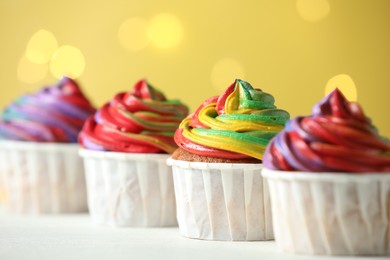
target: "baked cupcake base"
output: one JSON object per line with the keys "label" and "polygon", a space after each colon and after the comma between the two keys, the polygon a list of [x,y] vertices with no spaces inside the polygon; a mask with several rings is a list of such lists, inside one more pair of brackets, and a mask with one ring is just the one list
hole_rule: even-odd
{"label": "baked cupcake base", "polygon": [[263,169],[263,176],[268,179],[271,197],[275,237],[278,246],[284,251],[305,254],[344,255],[390,255],[390,174],[376,174],[320,173],[286,172]]}
{"label": "baked cupcake base", "polygon": [[245,164],[193,162],[170,159],[166,162],[173,167],[173,172],[177,206],[177,216],[180,232],[185,237],[210,240],[231,240],[238,241],[269,240],[273,239],[271,209],[267,186],[261,175],[262,164]]}
{"label": "baked cupcake base", "polygon": [[79,146],[75,144],[41,143],[16,141],[0,141],[0,170],[5,197],[5,206],[9,212],[18,213],[34,214],[47,213],[61,213],[84,212],[87,210],[85,179],[83,171],[82,162],[78,155]]}
{"label": "baked cupcake base", "polygon": [[165,162],[169,155],[165,154],[137,154],[113,152],[95,151],[83,149],[79,153],[84,159],[85,172],[87,181],[88,201],[89,211],[93,221],[98,224],[127,227],[148,227],[177,226],[175,201],[172,172],[171,168],[167,166]]}
{"label": "baked cupcake base", "polygon": [[230,159],[211,157],[207,156],[203,156],[191,153],[180,147],[176,149],[172,155],[172,159],[177,160],[192,162],[196,162],[217,163],[221,163],[242,164],[260,164],[263,162],[262,161],[251,157],[247,158],[239,159]]}

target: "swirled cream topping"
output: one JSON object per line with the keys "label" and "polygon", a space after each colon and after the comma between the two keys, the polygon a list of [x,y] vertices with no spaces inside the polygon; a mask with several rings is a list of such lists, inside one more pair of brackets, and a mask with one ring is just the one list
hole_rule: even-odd
{"label": "swirled cream topping", "polygon": [[162,92],[153,87],[144,80],[140,80],[129,93],[118,93],[111,101],[103,105],[95,114],[87,120],[79,137],[79,143],[85,148],[95,150],[101,150],[134,153],[172,153],[177,147],[173,139],[174,132],[183,118],[188,114],[188,108],[178,100],[170,100],[166,99]]}
{"label": "swirled cream topping", "polygon": [[1,115],[0,124],[0,139],[22,141],[72,143],[77,142],[77,136],[87,118],[96,111],[89,101],[84,95],[76,82],[69,78],[64,77],[56,85],[43,88],[35,93],[27,94],[22,96],[5,108]]}
{"label": "swirled cream topping", "polygon": [[359,104],[352,102],[348,102],[341,92],[337,88],[314,107],[311,116],[295,118],[288,123],[285,129],[276,136],[270,143],[264,156],[264,165],[268,168],[277,170],[288,171],[329,172],[390,172],[390,142],[379,135],[377,129],[372,125],[370,121],[365,115]]}
{"label": "swirled cream topping", "polygon": [[278,132],[282,130],[289,117],[289,113],[283,110],[275,108],[273,96],[258,89],[254,89],[249,83],[242,80],[236,80],[222,95],[209,98],[194,113],[183,120],[175,134],[175,141],[182,148],[191,153],[203,156],[231,159],[239,159],[251,157],[262,160],[263,154],[268,143]]}

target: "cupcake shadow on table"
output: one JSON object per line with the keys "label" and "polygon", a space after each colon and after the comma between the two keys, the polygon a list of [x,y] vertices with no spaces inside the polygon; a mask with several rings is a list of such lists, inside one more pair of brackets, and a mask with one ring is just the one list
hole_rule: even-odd
{"label": "cupcake shadow on table", "polygon": [[270,189],[276,243],[283,251],[306,254],[347,255],[383,255],[390,254],[390,142],[379,135],[376,129],[357,103],[347,101],[340,91],[336,89],[314,107],[312,115],[293,119],[286,126],[270,143],[264,156],[264,166],[263,175],[268,181]]}
{"label": "cupcake shadow on table", "polygon": [[232,240],[236,241],[269,240],[273,239],[271,211],[267,184],[261,176],[263,152],[270,139],[282,130],[289,117],[288,112],[276,108],[273,96],[253,87],[249,83],[242,80],[237,80],[219,96],[215,96],[208,99],[191,115],[184,119],[175,133],[175,140],[179,147],[168,161],[173,168],[175,189],[177,205],[177,216],[181,235],[191,238],[211,240]]}
{"label": "cupcake shadow on table", "polygon": [[188,114],[188,108],[178,100],[167,100],[163,94],[144,80],[140,80],[129,93],[118,93],[111,101],[105,104],[91,117],[87,120],[79,137],[79,141],[82,147],[80,154],[84,160],[88,194],[88,208],[94,223],[115,226],[152,227],[177,225],[175,198],[172,173],[172,168],[166,165],[166,160],[177,147],[173,139],[174,132],[183,118]]}
{"label": "cupcake shadow on table", "polygon": [[75,81],[65,77],[54,86],[46,87],[35,93],[22,96],[12,103],[3,111],[0,122],[0,171],[3,193],[4,204],[9,212],[34,214],[45,213],[59,213],[82,212],[87,211],[85,180],[82,164],[82,160],[78,157],[78,151],[77,136],[84,122],[95,110],[88,100],[84,95]]}

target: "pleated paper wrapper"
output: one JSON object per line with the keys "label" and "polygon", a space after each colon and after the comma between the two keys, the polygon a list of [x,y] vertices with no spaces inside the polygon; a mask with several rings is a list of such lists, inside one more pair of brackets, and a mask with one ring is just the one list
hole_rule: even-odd
{"label": "pleated paper wrapper", "polygon": [[1,158],[2,158],[6,155],[3,155],[7,152],[3,149],[0,149],[0,209],[3,208],[6,198],[5,186],[4,175],[8,168],[7,164],[4,164]]}
{"label": "pleated paper wrapper", "polygon": [[273,240],[271,209],[267,186],[261,175],[262,164],[240,164],[218,163],[190,162],[170,159],[167,163],[173,167],[173,171],[177,206],[177,215],[180,231],[183,236],[191,238],[210,240],[236,241]]}
{"label": "pleated paper wrapper", "polygon": [[13,213],[30,214],[42,214],[83,212],[87,211],[86,187],[83,167],[81,158],[79,158],[78,153],[79,148],[77,144],[66,144],[44,143],[9,141],[0,141],[0,191],[6,211]]}
{"label": "pleated paper wrapper", "polygon": [[173,183],[172,170],[166,163],[166,159],[170,156],[165,154],[137,154],[113,152],[93,151],[82,149],[80,153],[84,160],[88,195],[88,203],[89,211],[93,221],[98,224],[122,227],[154,227],[177,226],[175,200]]}
{"label": "pleated paper wrapper", "polygon": [[275,237],[277,244],[283,251],[304,254],[339,255],[390,255],[390,174],[345,174],[289,172],[282,172],[263,169],[263,175],[268,181],[270,190],[272,205]]}

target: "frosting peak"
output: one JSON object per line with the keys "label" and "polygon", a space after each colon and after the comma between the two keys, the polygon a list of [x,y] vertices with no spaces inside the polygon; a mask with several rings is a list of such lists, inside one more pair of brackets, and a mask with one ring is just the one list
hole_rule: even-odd
{"label": "frosting peak", "polygon": [[134,96],[134,97],[142,99],[151,99],[161,101],[165,101],[166,99],[163,93],[159,91],[155,88],[150,85],[146,80],[139,80],[141,81],[137,82],[131,92],[126,95],[129,97]]}
{"label": "frosting peak", "polygon": [[341,92],[336,89],[315,106],[313,108],[312,115],[305,117],[298,117],[287,123],[286,128],[275,137],[270,143],[264,156],[264,163],[266,167],[273,169],[291,171],[338,172],[381,172],[390,171],[390,142],[381,137],[369,119],[365,115],[359,104],[355,102],[348,102]]}
{"label": "frosting peak", "polygon": [[363,111],[358,103],[354,102],[348,102],[340,90],[337,87],[334,91],[327,96],[320,102],[314,106],[312,112],[313,116],[331,116],[335,118],[346,119],[353,119],[360,122],[364,124],[370,123],[369,119],[365,116]]}
{"label": "frosting peak", "polygon": [[117,94],[111,101],[103,105],[95,114],[87,120],[79,137],[79,142],[84,148],[95,150],[104,150],[120,152],[139,153],[162,153],[160,152],[172,153],[176,148],[173,138],[173,133],[181,121],[188,113],[188,108],[178,100],[167,100],[163,93],[154,88],[143,79],[135,84],[134,88],[130,92]]}
{"label": "frosting peak", "polygon": [[232,159],[239,159],[251,157],[261,160],[266,146],[271,138],[284,127],[285,122],[289,119],[289,115],[285,110],[276,109],[273,96],[258,89],[254,89],[249,83],[238,79],[221,94],[223,95],[211,97],[204,102],[194,113],[183,120],[179,128],[175,134],[175,140],[178,145],[189,152],[199,155],[221,158]]}

